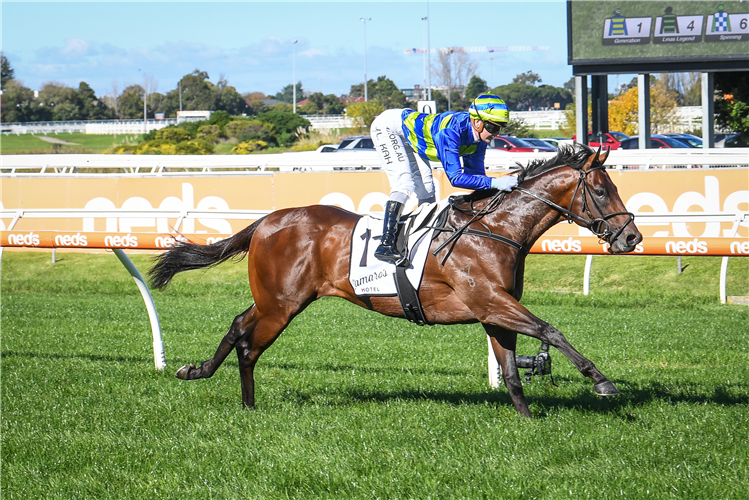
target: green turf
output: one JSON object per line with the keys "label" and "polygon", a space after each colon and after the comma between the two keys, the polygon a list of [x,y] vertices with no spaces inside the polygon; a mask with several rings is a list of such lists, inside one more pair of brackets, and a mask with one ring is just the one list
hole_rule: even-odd
{"label": "green turf", "polygon": [[[155,293],[170,367],[165,373],[154,372],[148,318],[133,281],[112,254],[57,253],[58,262],[52,265],[49,253],[4,252],[2,265],[1,492],[3,498],[550,498],[749,498],[749,430],[748,307],[718,304],[717,287],[720,258],[684,258],[685,272],[676,274],[676,258],[595,257],[591,296],[581,296],[584,257],[529,256],[525,303],[538,316],[554,324],[620,388],[622,395],[607,400],[594,396],[591,385],[558,351],[552,351],[555,381],[535,380],[524,385],[534,420],[517,418],[506,389],[490,390],[486,379],[486,336],[478,325],[418,327],[360,309],[340,299],[323,299],[311,305],[260,359],[256,372],[258,410],[241,409],[236,356],[230,356],[212,379],[184,383],[172,376],[177,366],[209,358],[233,317],[251,304],[244,262],[180,275],[165,291]],[[749,295],[749,259],[730,259],[728,294]],[[533,354],[538,342],[525,338],[518,351]],[[149,256],[132,257],[141,271],[148,268]]]}
{"label": "green turf", "polygon": [[[99,154],[116,145],[127,143],[139,143],[141,134],[117,135],[100,135],[80,133],[61,133],[57,134],[40,135],[24,134],[19,135],[9,134],[0,134],[0,154],[48,154],[52,153],[75,154]],[[46,137],[60,140],[73,144],[67,145],[54,144],[44,141],[39,137]]]}

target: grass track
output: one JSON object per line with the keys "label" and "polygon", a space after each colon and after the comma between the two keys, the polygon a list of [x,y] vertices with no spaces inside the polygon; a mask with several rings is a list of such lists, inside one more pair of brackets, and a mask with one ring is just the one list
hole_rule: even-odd
{"label": "grass track", "polygon": [[[51,265],[49,253],[6,252],[3,257],[0,380],[2,420],[2,498],[615,498],[748,498],[749,492],[747,327],[749,308],[717,303],[719,258],[684,258],[685,272],[677,275],[675,258],[603,257],[594,259],[592,296],[569,293],[582,290],[583,257],[529,256],[526,298],[522,302],[540,317],[554,324],[623,391],[611,400],[595,397],[591,386],[560,353],[553,351],[555,385],[543,379],[524,385],[535,420],[517,418],[506,389],[492,390],[487,385],[485,335],[478,325],[418,327],[360,309],[338,299],[324,299],[311,305],[263,356],[256,371],[258,411],[241,409],[236,357],[230,356],[212,379],[186,383],[172,377],[177,366],[209,357],[234,316],[251,304],[244,262],[182,275],[165,291],[156,293],[169,367],[166,373],[154,372],[148,318],[132,280],[113,255],[58,252],[58,262]],[[728,295],[749,295],[749,259],[730,260]],[[524,338],[518,351],[534,353],[538,342]],[[141,271],[147,268],[149,256],[132,256]]]}

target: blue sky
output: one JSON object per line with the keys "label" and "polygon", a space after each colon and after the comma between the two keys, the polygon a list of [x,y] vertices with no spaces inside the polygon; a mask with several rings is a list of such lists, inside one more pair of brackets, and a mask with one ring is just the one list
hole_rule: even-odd
{"label": "blue sky", "polygon": [[[273,94],[292,81],[292,63],[295,58],[296,75],[305,89],[337,94],[347,93],[352,85],[364,80],[364,25],[359,18],[372,18],[366,25],[367,78],[386,75],[402,88],[423,83],[423,56],[403,53],[406,48],[423,47],[427,2],[322,2],[316,1],[276,2],[44,2],[3,0],[0,4],[2,24],[2,49],[15,71],[15,77],[31,89],[39,89],[44,82],[53,81],[76,87],[84,80],[101,96],[111,91],[115,80],[120,88],[143,81],[143,72],[157,80],[159,93],[173,90],[182,76],[196,69],[207,72],[214,83],[222,76],[241,93],[255,91]],[[474,53],[470,56],[479,64],[477,73],[492,86],[509,83],[516,74],[531,70],[539,74],[544,83],[561,86],[573,75],[567,63],[566,8],[564,0],[534,1],[450,2],[433,0],[428,3],[431,46],[548,46],[549,50],[526,52]],[[291,39],[298,39],[294,59]]]}

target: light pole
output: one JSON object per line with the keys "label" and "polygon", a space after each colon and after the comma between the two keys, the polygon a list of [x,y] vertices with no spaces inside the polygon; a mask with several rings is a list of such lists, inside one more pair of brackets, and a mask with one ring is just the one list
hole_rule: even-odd
{"label": "light pole", "polygon": [[295,66],[295,47],[298,41],[297,39],[292,39],[293,53],[293,74],[292,83],[293,105],[293,113],[296,113],[296,89]]}
{"label": "light pole", "polygon": [[360,21],[364,23],[364,94],[365,102],[369,101],[368,100],[367,87],[367,68],[366,47],[367,47],[366,40],[366,25],[367,21],[371,21],[371,18],[360,18]]}
{"label": "light pole", "polygon": [[428,100],[432,101],[432,95],[431,72],[431,60],[430,37],[430,31],[429,8],[429,1],[427,0],[427,17],[426,15],[427,23],[427,54],[428,64],[427,62],[428,70]]}
{"label": "light pole", "polygon": [[[427,53],[424,53],[423,60],[423,84],[424,88],[422,90],[421,96],[422,100],[426,100],[427,96],[426,94],[427,90],[426,88],[427,82],[426,84],[427,62]],[[426,41],[426,31],[427,23],[424,23],[423,38],[424,38],[423,43],[427,42]],[[428,17],[422,17],[421,20],[424,21],[428,21]]]}

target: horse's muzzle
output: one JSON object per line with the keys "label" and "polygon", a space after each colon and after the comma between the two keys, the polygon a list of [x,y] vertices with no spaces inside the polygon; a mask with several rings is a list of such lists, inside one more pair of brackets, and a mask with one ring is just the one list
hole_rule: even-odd
{"label": "horse's muzzle", "polygon": [[622,254],[629,253],[635,250],[636,246],[642,241],[643,237],[637,228],[632,224],[628,224],[628,226],[622,230],[614,241],[610,242],[610,252],[614,254]]}

